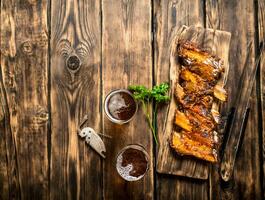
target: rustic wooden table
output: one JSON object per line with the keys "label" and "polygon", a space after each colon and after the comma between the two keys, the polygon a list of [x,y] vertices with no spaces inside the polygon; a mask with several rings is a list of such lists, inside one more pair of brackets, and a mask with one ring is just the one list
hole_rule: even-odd
{"label": "rustic wooden table", "polygon": [[[219,185],[218,166],[212,166],[209,179],[204,181],[155,173],[156,152],[153,139],[141,109],[131,123],[121,126],[115,125],[108,121],[103,112],[102,105],[106,94],[115,88],[125,88],[130,84],[142,84],[149,87],[168,80],[169,72],[168,54],[169,36],[173,28],[184,25],[198,25],[232,32],[230,51],[230,69],[227,87],[229,95],[228,101],[223,107],[223,114],[228,110],[235,95],[246,56],[247,45],[251,40],[255,47],[251,53],[251,63],[258,52],[258,43],[264,39],[265,0],[109,0],[1,0],[1,47],[0,106],[0,199],[138,199],[159,199],[163,200],[174,199],[220,199],[222,192]],[[257,75],[256,83],[251,96],[251,110],[243,146],[235,167],[235,187],[233,193],[233,199],[264,199],[265,147],[265,85],[265,57],[263,56]],[[129,183],[122,180],[115,170],[115,157],[121,148],[132,143],[142,144],[150,155],[151,169],[142,181]],[[112,140],[106,139],[107,157],[104,161],[78,138],[76,131],[78,124],[86,113],[90,119],[88,125],[97,130],[112,136]],[[157,123],[162,124],[166,108],[161,108]]]}

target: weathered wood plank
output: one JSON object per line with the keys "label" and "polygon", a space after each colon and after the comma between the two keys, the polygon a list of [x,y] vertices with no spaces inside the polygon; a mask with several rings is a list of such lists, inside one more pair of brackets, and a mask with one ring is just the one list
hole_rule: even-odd
{"label": "weathered wood plank", "polygon": [[1,89],[0,91],[0,150],[1,148],[0,155],[0,199],[9,199],[9,192],[8,175],[7,156],[6,146],[6,142],[5,133],[6,133],[5,128],[5,119],[3,107],[4,103],[3,102],[3,97]]}
{"label": "weathered wood plank", "polygon": [[93,128],[97,131],[100,131],[100,51],[101,47],[100,14],[100,1],[88,0],[83,1],[73,0],[69,1],[64,0],[60,1],[52,1],[51,4],[51,106],[51,129],[52,133],[51,142],[51,188],[50,199],[98,199],[102,198],[102,182],[100,157],[77,135],[77,129],[79,124],[85,115],[88,115],[88,121],[87,125]]}
{"label": "weathered wood plank", "polygon": [[[254,1],[241,0],[241,1],[215,1],[206,0],[206,26],[212,28],[228,31],[232,33],[230,48],[230,54],[229,58],[230,68],[227,85],[228,94],[228,101],[222,108],[223,114],[228,113],[229,109],[232,105],[238,89],[239,78],[242,71],[247,54],[247,47],[249,42],[255,43],[255,38]],[[237,199],[261,199],[260,176],[259,142],[258,118],[256,86],[254,86],[251,97],[250,104],[251,109],[247,127],[243,144],[235,166],[235,186],[232,198]],[[217,168],[212,171],[210,195],[211,199],[217,199],[224,198],[224,196],[220,196],[220,187],[215,187],[219,182]],[[254,64],[255,48],[253,48],[251,52],[251,57],[249,61],[250,66]]]}
{"label": "weathered wood plank", "polygon": [[[5,199],[4,196],[8,199],[16,199],[20,198],[20,188],[18,174],[17,160],[16,149],[14,138],[14,136],[11,131],[10,128],[10,124],[7,102],[6,98],[6,94],[4,90],[2,79],[2,71],[0,72],[1,76],[0,89],[1,106],[2,114],[0,131],[1,129],[1,137],[0,141],[1,145],[4,148],[1,148],[1,160],[0,160],[2,168],[2,189],[3,199]],[[2,53],[0,54],[1,60],[2,58]],[[1,52],[3,51],[1,47]],[[5,193],[8,192],[8,194]]]}
{"label": "weathered wood plank", "polygon": [[[5,107],[4,101],[4,97],[2,89],[2,85],[0,82],[0,150],[1,148],[0,155],[0,199],[9,199],[9,190],[8,177],[7,154],[6,143],[5,132],[6,134],[5,127],[5,120],[4,105]],[[0,23],[1,21],[1,3],[0,5]],[[0,51],[0,60],[1,61],[2,54]],[[1,42],[0,44],[0,49],[1,51]],[[1,66],[1,62],[0,63],[0,67]],[[1,32],[1,28],[0,30]],[[0,73],[1,75],[1,71]]]}
{"label": "weathered wood plank", "polygon": [[[167,0],[163,1],[159,0],[160,1],[154,1],[154,18],[156,30],[155,35],[154,65],[156,83],[167,82],[169,81],[169,47],[169,41],[171,33],[174,28],[179,28],[183,25],[197,25],[204,26],[204,8],[203,1],[195,0],[179,0],[175,1],[171,0]],[[173,200],[175,195],[179,199],[207,199],[208,197],[206,193],[208,184],[206,181],[199,182],[198,184],[194,184],[187,179],[175,176],[171,177],[163,175],[158,175],[157,186],[158,189],[157,194],[157,199],[167,199],[163,197],[172,197]],[[158,130],[159,140],[161,132],[163,121],[166,115],[166,109],[168,108],[164,107],[159,110],[158,123]]]}
{"label": "weathered wood plank", "polygon": [[[8,110],[6,95],[3,82],[2,69],[2,64],[5,53],[6,57],[10,52],[12,45],[8,45],[7,43],[1,41],[4,37],[6,41],[10,41],[11,44],[13,44],[13,37],[11,37],[12,34],[8,37],[5,37],[5,33],[7,33],[7,30],[12,33],[11,30],[11,24],[14,20],[3,20],[6,19],[13,19],[13,15],[11,13],[12,2],[9,6],[6,2],[0,1],[0,28],[1,26],[0,33],[0,64],[1,68],[0,72],[1,76],[0,88],[1,108],[1,137],[1,145],[5,145],[2,153],[1,162],[3,172],[2,188],[3,193],[8,188],[9,192],[6,197],[10,197],[10,195],[14,198],[12,199],[18,198],[20,194],[19,187],[19,182],[17,172],[16,153],[15,151],[14,136],[10,130],[4,125],[9,123],[9,116],[4,112]],[[5,169],[7,172],[7,177],[8,181],[6,183],[5,174]],[[6,158],[5,160],[4,155]]]}
{"label": "weathered wood plank", "polygon": [[159,188],[157,192],[157,199],[162,200],[174,200],[172,199],[184,200],[188,199],[189,200],[207,200],[208,198],[208,189],[205,185],[205,181],[204,180],[188,179],[184,177],[178,177],[176,180],[176,176],[160,175],[159,174],[160,180],[159,180],[162,184],[159,185]]}
{"label": "weathered wood plank", "polygon": [[[22,199],[46,199],[48,196],[48,162],[47,151],[48,117],[47,111],[48,105],[48,74],[47,15],[47,0],[40,1],[1,1],[1,66],[2,82],[5,101],[5,127],[8,169],[9,183],[10,187],[15,187],[14,191],[11,190],[9,198],[17,199],[20,195]],[[19,177],[19,182],[21,194],[19,192],[17,177]]]}
{"label": "weathered wood plank", "polygon": [[[260,105],[261,113],[261,133],[262,138],[259,138],[259,140],[262,140],[262,145],[261,154],[263,161],[263,165],[261,170],[263,170],[263,173],[260,173],[264,176],[260,178],[262,178],[263,184],[262,183],[263,188],[261,188],[263,192],[262,194],[262,198],[265,199],[265,52],[263,52],[263,55],[261,59],[260,66],[259,77],[258,77],[260,81],[260,88],[259,86],[260,92],[260,96],[259,96],[261,103]],[[259,43],[261,42],[265,43],[265,1],[263,0],[258,0],[258,6],[257,10],[258,14],[258,27]]]}
{"label": "weathered wood plank", "polygon": [[[151,21],[151,2],[140,0],[102,0],[103,25],[102,30],[103,35],[102,42],[103,70],[102,68],[103,84],[103,96],[105,97],[111,90],[119,88],[125,88],[131,84],[141,84],[151,88],[152,82],[152,76]],[[104,163],[104,195],[105,199],[152,199],[154,190],[153,183],[153,168],[151,167],[145,177],[140,181],[128,183],[121,178],[116,171],[115,164],[116,156],[121,149],[125,146],[132,143],[141,144],[150,155],[150,166],[153,166],[152,141],[152,136],[149,128],[144,116],[141,107],[135,117],[130,123],[122,126],[116,125],[110,122],[104,116],[104,132],[112,136],[111,141],[107,141],[107,157]]]}

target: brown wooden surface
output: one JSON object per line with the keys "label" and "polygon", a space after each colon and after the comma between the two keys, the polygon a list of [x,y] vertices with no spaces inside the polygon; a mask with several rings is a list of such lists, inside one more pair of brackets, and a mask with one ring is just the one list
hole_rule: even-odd
{"label": "brown wooden surface", "polygon": [[[263,55],[261,58],[260,64],[260,68],[258,72],[258,77],[257,86],[259,90],[258,91],[258,98],[260,98],[260,104],[258,104],[258,109],[260,113],[260,117],[261,121],[259,135],[259,144],[261,144],[260,155],[262,160],[261,171],[262,176],[261,179],[261,183],[262,183],[261,187],[262,191],[261,198],[265,199],[265,185],[264,181],[265,167],[265,119],[265,54],[263,51]],[[258,1],[256,5],[256,9],[258,9],[257,13],[258,15],[258,43],[259,43],[265,40],[265,2],[264,0],[262,1]]]}
{"label": "brown wooden surface", "polygon": [[[48,38],[47,15],[47,1],[43,0],[38,2],[30,1],[1,1],[1,81],[2,87],[5,116],[5,128],[0,131],[5,135],[8,145],[6,146],[7,156],[7,168],[9,176],[9,185],[12,189],[9,198],[18,198],[27,199],[31,198],[35,199],[48,197],[48,156],[47,152],[48,116]],[[14,187],[15,191],[12,191]]]}
{"label": "brown wooden surface", "polygon": [[[103,16],[102,19],[102,65],[103,99],[112,90],[120,88],[127,88],[128,85],[135,84],[140,84],[152,87],[152,75],[151,20],[151,2],[147,1],[141,1],[127,0],[123,1],[109,0],[103,0],[102,5]],[[136,116],[129,124],[123,125],[114,125],[104,116],[103,121],[104,133],[112,136],[111,140],[105,140],[107,144],[107,157],[104,163],[103,174],[104,174],[103,181],[104,183],[103,192],[105,199],[153,199],[153,167],[150,168],[146,176],[138,182],[132,183],[125,183],[117,173],[115,167],[115,160],[118,153],[122,148],[129,144],[139,144],[144,147],[150,156],[150,165],[153,166],[153,160],[152,153],[153,149],[152,140],[152,136],[147,123],[141,109],[139,109]]]}
{"label": "brown wooden surface", "polygon": [[[52,199],[98,199],[102,198],[101,183],[102,176],[101,162],[100,157],[79,138],[77,134],[77,129],[84,116],[88,114],[88,121],[87,125],[94,128],[95,130],[100,131],[101,120],[100,117],[100,51],[101,47],[100,28],[101,23],[99,15],[100,9],[100,1],[89,0],[83,1],[52,1],[51,8],[51,40],[51,110],[51,142],[50,197]],[[80,61],[75,62],[74,58]]]}
{"label": "brown wooden surface", "polygon": [[[154,84],[169,81],[168,45],[171,31],[184,25],[195,25],[227,31],[232,33],[229,62],[230,68],[227,86],[229,95],[228,103],[223,106],[223,114],[227,114],[237,90],[240,75],[246,56],[247,45],[251,40],[254,47],[251,53],[250,63],[254,63],[255,56],[259,52],[258,43],[264,40],[265,30],[264,18],[265,0],[153,0],[147,1],[137,0],[0,0],[1,9],[0,56],[1,63],[0,82],[0,199],[204,199],[223,199],[226,191],[220,189],[218,171],[218,165],[211,166],[210,175],[207,180],[197,180],[189,178],[156,173],[156,157],[153,139],[140,107],[135,119],[127,125],[117,126],[110,123],[103,113],[102,105],[105,97],[112,89],[125,88],[130,84],[143,84],[150,87]],[[235,167],[235,187],[230,193],[233,199],[264,199],[265,149],[265,102],[265,59],[264,54],[257,75],[257,79],[251,98],[251,110],[244,142]],[[151,168],[143,180],[128,184],[120,178],[115,170],[115,157],[121,148],[132,143],[138,143],[143,145],[150,155]],[[107,157],[104,161],[78,137],[76,130],[85,113],[89,116],[88,126],[112,136],[112,140],[106,139]],[[158,124],[162,123],[166,110],[166,106],[159,108]],[[67,68],[67,60],[71,56],[80,60],[80,66],[75,63]],[[159,135],[163,126],[159,126]]]}
{"label": "brown wooden surface", "polygon": [[[229,58],[230,68],[227,85],[228,93],[231,94],[237,94],[240,76],[239,75],[243,69],[247,54],[247,49],[248,43],[252,42],[253,47],[250,54],[249,65],[254,65],[256,41],[255,40],[256,35],[255,24],[255,7],[254,2],[245,0],[239,1],[232,4],[228,1],[221,2],[217,1],[207,1],[206,6],[206,26],[222,30],[228,31],[232,33],[230,48],[230,52],[234,52],[236,53],[231,53]],[[258,99],[256,95],[256,85],[254,85],[250,101],[250,109],[251,109],[244,140],[239,157],[235,165],[235,174],[234,172],[235,183],[232,198],[237,199],[241,198],[246,199],[261,199],[261,191],[260,164],[260,159],[259,155],[260,151],[259,139],[258,114]],[[227,113],[234,100],[233,95],[229,95],[227,103],[223,105],[222,112]],[[214,173],[212,183],[214,186],[219,180],[217,177],[217,168],[211,172]],[[219,187],[212,187],[212,192],[211,196],[215,198],[218,188]],[[221,199],[226,195],[227,191],[222,191]],[[245,14],[242,15],[243,8]]]}

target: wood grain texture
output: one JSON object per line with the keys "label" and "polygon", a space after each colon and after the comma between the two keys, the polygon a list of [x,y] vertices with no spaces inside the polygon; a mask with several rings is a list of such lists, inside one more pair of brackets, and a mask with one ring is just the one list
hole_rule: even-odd
{"label": "wood grain texture", "polygon": [[[263,170],[263,173],[260,173],[264,176],[260,178],[262,178],[263,184],[262,183],[263,188],[261,188],[263,192],[261,197],[265,200],[265,53],[263,50],[263,54],[261,58],[260,65],[259,77],[258,77],[260,81],[260,88],[259,86],[260,91],[260,95],[259,97],[261,102],[260,106],[261,112],[261,122],[262,124],[260,125],[261,129],[261,137],[258,139],[262,142],[260,142],[262,145],[261,154],[263,161],[263,165],[261,170]],[[257,21],[258,25],[258,33],[259,43],[261,42],[265,43],[265,1],[263,0],[258,0],[258,8],[257,6],[258,17]]]}
{"label": "wood grain texture", "polygon": [[[151,88],[152,82],[152,64],[151,55],[152,51],[151,46],[151,2],[139,0],[102,0],[103,21],[102,34],[103,32],[102,43],[102,58],[103,98],[112,90],[119,88],[127,88],[128,85],[135,84],[141,84]],[[136,182],[126,182],[119,176],[115,169],[116,157],[119,151],[128,144],[141,144],[146,150],[150,156],[150,167],[153,166],[153,143],[151,133],[140,106],[134,119],[129,123],[121,126],[113,124],[104,116],[104,133],[113,136],[110,142],[107,141],[107,152],[103,170],[104,174],[104,195],[105,199],[153,199],[153,194],[154,190],[153,183],[153,167],[151,167],[143,179]]]}
{"label": "wood grain texture", "polygon": [[[2,117],[0,124],[1,122],[1,128],[0,126],[1,134],[0,142],[2,147],[1,150],[1,160],[0,160],[2,168],[1,171],[2,178],[1,183],[2,187],[1,189],[3,193],[3,198],[4,200],[6,196],[6,199],[16,199],[20,198],[20,189],[18,173],[17,159],[16,148],[14,138],[14,136],[11,131],[10,126],[9,114],[8,109],[6,95],[3,84],[2,80],[2,70],[1,73],[1,79],[0,86]],[[2,52],[0,55],[2,60]]]}
{"label": "wood grain texture", "polygon": [[[169,41],[171,33],[174,28],[179,28],[183,25],[197,25],[204,26],[204,8],[203,1],[195,0],[162,0],[164,1],[158,0],[160,1],[154,1],[154,10],[155,36],[154,45],[154,68],[155,74],[156,84],[169,81],[169,68],[170,70],[169,61]],[[158,187],[157,196],[158,199],[163,199],[163,197],[170,197],[170,195],[173,199],[175,195],[179,199],[206,199],[208,198],[205,194],[208,185],[207,181],[202,181],[195,185],[189,182],[189,180],[178,177],[171,178],[165,175],[159,174],[157,178],[157,189]],[[158,118],[158,136],[160,140],[160,137],[162,126],[166,113],[167,107],[162,107],[164,108],[160,108]],[[183,191],[187,191],[184,194]]]}
{"label": "wood grain texture", "polygon": [[101,41],[100,1],[88,0],[81,1],[77,0],[63,0],[59,1],[52,1],[51,6],[51,106],[51,129],[52,133],[51,140],[51,186],[50,199],[102,199],[102,176],[101,161],[100,156],[87,145],[77,134],[77,129],[84,116],[88,114],[88,121],[87,126],[91,127],[97,131],[100,131],[101,124],[100,115],[100,59]]}
{"label": "wood grain texture", "polygon": [[[207,27],[219,29],[231,32],[232,34],[229,59],[230,67],[229,75],[227,84],[228,88],[228,101],[222,108],[223,114],[227,113],[234,102],[238,87],[240,77],[247,55],[247,46],[251,41],[254,46],[255,42],[255,38],[254,1],[241,0],[243,1],[206,1],[206,25]],[[250,101],[250,109],[251,109],[244,140],[242,147],[235,165],[235,171],[234,175],[235,181],[235,186],[232,192],[231,199],[261,199],[260,167],[259,150],[258,109],[257,104],[256,85],[254,85]],[[227,191],[220,191],[220,187],[211,187],[210,194],[211,199],[216,199],[225,198],[224,195]],[[219,182],[217,168],[212,171],[211,182],[212,185],[217,185]],[[249,65],[254,65],[255,52],[255,48],[252,48],[250,55]]]}
{"label": "wood grain texture", "polygon": [[[177,48],[178,40],[187,41],[193,42],[202,48],[207,49],[211,53],[222,59],[224,64],[225,72],[221,78],[217,83],[222,87],[224,86],[227,78],[229,67],[228,61],[230,40],[231,34],[227,32],[211,29],[205,29],[201,27],[189,26],[191,27],[183,26],[178,30],[174,31],[171,37],[172,39],[170,43],[170,83],[171,87],[170,92],[171,99],[163,127],[162,133],[160,137],[160,147],[158,151],[158,155],[157,168],[160,173],[165,173],[201,179],[208,179],[209,169],[209,163],[204,161],[192,158],[185,156],[180,156],[176,154],[169,145],[169,139],[174,129],[174,124],[175,114],[177,107],[177,103],[174,98],[175,92],[175,86],[179,81],[179,71],[180,67],[181,67],[176,58],[177,54],[176,50]],[[218,108],[219,102],[215,100],[213,106]]]}
{"label": "wood grain texture", "polygon": [[159,185],[159,189],[157,192],[157,199],[162,200],[171,200],[175,199],[180,200],[207,200],[208,198],[208,187],[205,187],[205,181],[203,180],[195,179],[191,179],[184,177],[178,177],[176,180],[176,176],[172,176],[164,175],[165,176],[160,176],[159,182],[163,183]]}
{"label": "wood grain texture", "polygon": [[[44,0],[40,1],[1,1],[1,77],[2,91],[4,95],[5,106],[4,110],[5,116],[5,131],[7,158],[7,164],[9,179],[9,187],[16,188],[11,190],[9,198],[36,199],[46,199],[48,196],[48,160],[47,151],[48,117],[48,90],[48,67],[47,16],[47,1]],[[21,192],[19,194],[19,187]]]}
{"label": "wood grain texture", "polygon": [[[6,143],[6,138],[5,121],[4,104],[5,106],[4,99],[4,95],[2,89],[2,84],[0,81],[0,150],[1,148],[0,155],[0,199],[9,199],[9,193],[8,174],[8,165]],[[2,55],[0,51],[0,61]],[[1,14],[0,16],[0,23],[1,21]],[[0,44],[0,49],[1,47],[1,42]],[[1,9],[0,11],[1,13]],[[0,65],[1,67],[1,63]],[[1,71],[0,73],[1,75]]]}
{"label": "wood grain texture", "polygon": [[2,105],[4,105],[3,102],[2,98],[3,96],[1,91],[0,94],[0,135],[0,150],[1,148],[0,155],[0,199],[9,199],[9,190],[8,177],[7,154],[6,143],[5,132],[5,120],[4,116],[3,107]]}

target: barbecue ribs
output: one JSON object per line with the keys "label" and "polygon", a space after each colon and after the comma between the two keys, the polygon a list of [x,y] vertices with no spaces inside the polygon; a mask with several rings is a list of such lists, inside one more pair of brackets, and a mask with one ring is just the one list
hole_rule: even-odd
{"label": "barbecue ribs", "polygon": [[220,124],[220,115],[217,108],[212,105],[215,99],[222,101],[226,101],[227,97],[227,93],[221,86],[217,84],[224,70],[222,62],[220,59],[199,48],[193,43],[186,41],[179,43],[177,49],[179,61],[181,65],[179,73],[179,80],[175,87],[175,94],[178,104],[178,108],[176,111],[174,122],[176,126],[171,137],[171,146],[178,153],[182,155],[188,155],[212,162],[217,162],[218,133],[216,131],[217,124]]}

